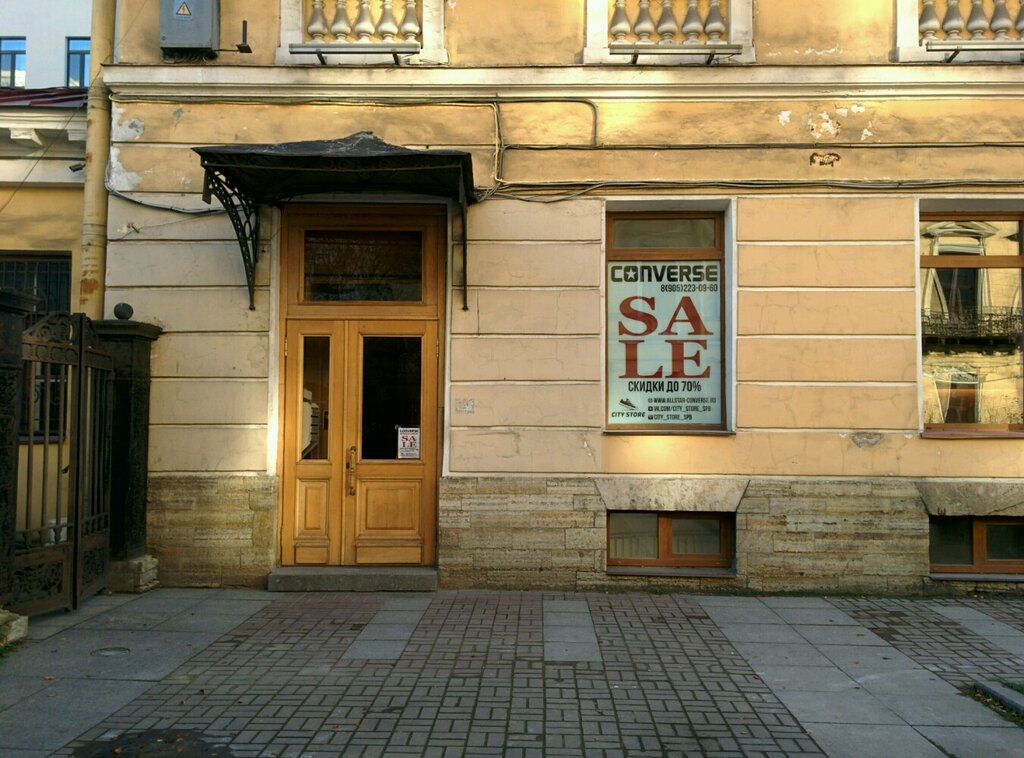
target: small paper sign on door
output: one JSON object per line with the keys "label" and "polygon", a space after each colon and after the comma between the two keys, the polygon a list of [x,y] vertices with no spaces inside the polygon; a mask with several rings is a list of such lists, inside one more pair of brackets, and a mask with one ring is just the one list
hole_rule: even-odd
{"label": "small paper sign on door", "polygon": [[416,427],[398,427],[398,459],[420,459],[420,429]]}

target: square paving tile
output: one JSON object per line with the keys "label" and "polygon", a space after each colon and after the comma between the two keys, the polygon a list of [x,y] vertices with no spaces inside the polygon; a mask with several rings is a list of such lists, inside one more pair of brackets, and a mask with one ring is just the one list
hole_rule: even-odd
{"label": "square paving tile", "polygon": [[789,690],[827,692],[858,689],[858,685],[854,680],[835,666],[813,666],[770,665],[755,667],[755,673],[773,690]]}
{"label": "square paving tile", "polygon": [[779,698],[799,721],[821,723],[875,725],[901,725],[905,723],[897,714],[872,695],[862,690],[847,690],[832,692],[813,692],[786,690],[777,693]]}
{"label": "square paving tile", "polygon": [[589,604],[586,600],[543,600],[543,609],[545,614],[561,612],[564,613],[590,613]]}
{"label": "square paving tile", "polygon": [[584,613],[576,612],[550,612],[545,611],[543,621],[545,626],[593,626],[593,619],[589,612]]}
{"label": "square paving tile", "polygon": [[793,628],[782,624],[751,624],[731,623],[722,627],[723,634],[732,642],[762,642],[803,643],[807,641]]}
{"label": "square paving tile", "polygon": [[804,726],[830,758],[867,758],[871,756],[909,758],[949,758],[939,750],[913,728],[905,725],[875,725],[868,728],[858,724],[812,723],[804,722]]}
{"label": "square paving tile", "polygon": [[812,644],[841,645],[864,645],[883,646],[887,644],[884,640],[869,630],[859,625],[855,626],[842,625],[838,626],[804,625],[793,625],[792,629],[801,637]]}
{"label": "square paving tile", "polygon": [[873,672],[917,670],[921,667],[910,658],[891,646],[875,646],[819,645],[816,649],[833,663],[854,677]]}
{"label": "square paving tile", "polygon": [[777,608],[776,612],[785,622],[796,625],[809,625],[832,626],[840,625],[859,626],[858,622],[842,611],[833,607],[828,608]]}
{"label": "square paving tile", "polygon": [[747,662],[755,669],[765,666],[831,666],[832,662],[808,643],[781,643],[737,642],[733,645]]}
{"label": "square paving tile", "polygon": [[544,642],[544,657],[546,661],[585,661],[600,662],[602,658],[599,647],[595,644],[575,642]]}
{"label": "square paving tile", "polygon": [[1003,727],[982,728],[976,727],[940,727],[936,726],[919,728],[920,733],[945,750],[948,755],[965,756],[984,756],[984,758],[1021,758],[1023,740],[1021,727],[1011,725]]}
{"label": "square paving tile", "polygon": [[934,673],[925,669],[886,671],[874,671],[855,676],[854,681],[866,690],[875,694],[953,695],[957,694],[957,689]]}
{"label": "square paving tile", "polygon": [[[877,694],[878,698],[907,722],[913,726],[973,726],[1000,727],[1007,723],[1004,719],[981,703],[960,694]],[[1024,731],[1022,729],[1020,747],[1024,755]]]}
{"label": "square paving tile", "polygon": [[720,626],[731,624],[782,624],[786,623],[776,612],[762,604],[758,603],[757,605],[726,605],[722,606],[716,605],[704,606],[704,610],[713,621]]}
{"label": "square paving tile", "polygon": [[770,596],[761,598],[765,605],[772,608],[803,609],[815,609],[830,610],[834,609],[830,602],[824,598],[820,597],[784,596]]}
{"label": "square paving tile", "polygon": [[371,640],[356,640],[350,644],[341,657],[345,659],[375,659],[390,660],[400,658],[407,644],[404,640]]}

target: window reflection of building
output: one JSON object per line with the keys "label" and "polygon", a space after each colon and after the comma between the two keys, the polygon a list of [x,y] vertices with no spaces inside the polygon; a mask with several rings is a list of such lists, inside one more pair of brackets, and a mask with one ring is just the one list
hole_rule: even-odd
{"label": "window reflection of building", "polygon": [[1021,255],[1021,218],[997,219],[984,220],[937,219],[923,221],[921,231],[922,299],[921,305],[924,388],[924,419],[926,426],[954,424],[1021,425],[1024,405],[1024,378],[1021,361],[1021,276],[1023,259]]}

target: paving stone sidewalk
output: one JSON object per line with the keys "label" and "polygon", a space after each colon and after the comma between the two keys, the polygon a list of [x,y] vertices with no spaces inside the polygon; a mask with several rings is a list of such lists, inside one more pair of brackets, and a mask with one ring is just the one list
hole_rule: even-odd
{"label": "paving stone sidewalk", "polygon": [[1024,756],[1024,730],[960,694],[959,688],[980,677],[1024,681],[1024,599],[959,600],[701,596],[681,594],[446,591],[430,594],[274,594],[244,590],[164,589],[146,595],[97,597],[75,614],[32,620],[29,641],[0,661],[0,755],[21,758],[49,756],[442,756]]}

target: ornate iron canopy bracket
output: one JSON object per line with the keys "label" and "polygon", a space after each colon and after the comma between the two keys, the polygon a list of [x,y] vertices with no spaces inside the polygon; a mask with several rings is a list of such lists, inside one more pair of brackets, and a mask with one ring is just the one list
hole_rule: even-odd
{"label": "ornate iron canopy bracket", "polygon": [[214,168],[205,165],[203,199],[208,205],[211,201],[211,193],[216,196],[225,209],[230,219],[238,241],[244,267],[249,298],[249,309],[254,311],[255,269],[258,253],[259,229],[259,209],[256,203],[233,184],[225,174]]}

